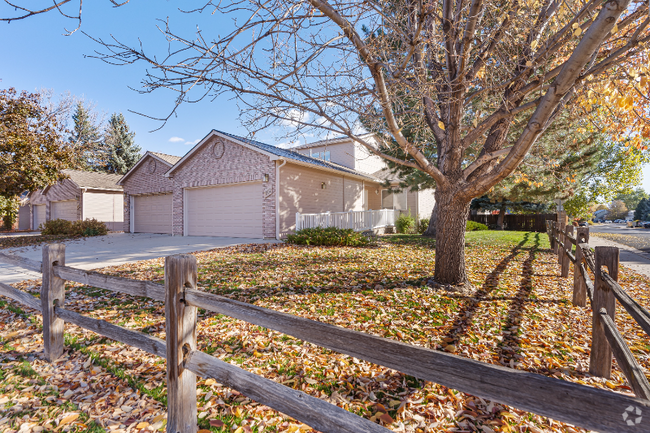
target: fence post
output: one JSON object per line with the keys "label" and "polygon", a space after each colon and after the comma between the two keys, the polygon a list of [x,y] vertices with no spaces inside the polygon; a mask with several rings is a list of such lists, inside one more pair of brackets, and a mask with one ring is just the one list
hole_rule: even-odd
{"label": "fence post", "polygon": [[197,433],[196,374],[183,369],[183,360],[185,355],[196,348],[196,332],[197,308],[184,304],[184,292],[186,287],[196,288],[197,276],[197,262],[195,256],[183,254],[165,257],[165,285],[166,295],[165,304],[166,326],[168,409],[167,433]]}
{"label": "fence post", "polygon": [[569,268],[570,260],[568,254],[565,250],[571,250],[572,243],[569,239],[568,235],[573,235],[574,231],[574,227],[571,225],[566,225],[564,233],[564,258],[562,263],[561,272],[562,277],[569,277]]}
{"label": "fence post", "polygon": [[41,299],[43,323],[43,331],[44,355],[48,361],[53,362],[63,354],[64,348],[64,320],[57,317],[54,312],[55,304],[60,307],[64,306],[65,296],[65,280],[55,276],[53,272],[53,265],[65,265],[65,244],[47,244],[43,246],[42,255],[42,276]]}
{"label": "fence post", "polygon": [[348,228],[349,228],[354,230],[354,225],[355,227],[354,220],[354,216],[353,211],[351,208],[348,212]]}
{"label": "fence post", "polygon": [[557,234],[558,242],[557,246],[558,250],[558,262],[561,266],[565,258],[565,255],[563,251],[564,247],[563,245],[566,243],[566,239],[564,239],[564,232],[566,225],[565,221],[559,220],[557,227]]}
{"label": "fence post", "polygon": [[301,230],[302,228],[302,223],[301,216],[300,212],[296,212],[296,231]]}
{"label": "fence post", "polygon": [[586,307],[586,283],[583,278],[580,268],[584,258],[582,249],[578,245],[581,243],[588,243],[589,239],[589,227],[578,227],[576,231],[576,252],[575,254],[576,262],[574,266],[574,282],[573,299],[572,301],[574,306]]}
{"label": "fence post", "polygon": [[554,254],[557,254],[557,243],[555,237],[556,239],[556,230],[557,222],[555,221],[551,221],[551,233],[552,237],[551,242],[551,248]]}
{"label": "fence post", "polygon": [[602,273],[601,267],[606,265],[609,275],[616,281],[618,280],[619,252],[618,247],[611,247],[597,246],[595,249],[595,276],[594,291],[592,307],[593,312],[592,327],[592,341],[589,372],[593,375],[609,379],[611,375],[612,363],[613,354],[605,335],[604,331],[600,322],[600,310],[604,308],[613,321],[615,313],[616,300],[612,291],[601,277]]}

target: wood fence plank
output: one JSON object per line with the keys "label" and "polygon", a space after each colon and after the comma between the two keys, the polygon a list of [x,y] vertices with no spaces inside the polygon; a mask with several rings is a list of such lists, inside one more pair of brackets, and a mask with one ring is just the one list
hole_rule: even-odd
{"label": "wood fence plank", "polygon": [[583,276],[583,280],[585,281],[586,291],[590,301],[590,303],[593,303],[594,285],[590,278],[585,266],[582,262],[580,266],[581,268],[581,273]]}
{"label": "wood fence plank", "polygon": [[562,266],[565,256],[564,252],[566,243],[564,239],[564,232],[566,225],[566,221],[562,218],[557,221],[557,232],[558,243],[561,248],[559,248],[557,253],[558,255],[558,264]]}
{"label": "wood fence plank", "polygon": [[583,277],[582,272],[580,269],[584,257],[582,248],[578,245],[582,243],[588,243],[589,239],[589,227],[578,227],[576,233],[576,248],[575,257],[574,274],[573,297],[572,302],[574,306],[586,307],[586,282]]}
{"label": "wood fence plank", "polygon": [[646,431],[644,426],[627,426],[621,416],[630,404],[650,413],[650,403],[622,395],[540,375],[489,364],[421,347],[406,344],[263,308],[196,290],[186,289],[185,296],[186,303],[284,333],[314,344],[414,376],[474,395],[496,401],[558,420],[601,432],[621,433]]}
{"label": "wood fence plank", "polygon": [[616,305],[616,299],[608,284],[602,278],[602,267],[606,266],[610,275],[614,280],[618,280],[619,254],[618,248],[614,247],[597,246],[595,250],[595,289],[592,304],[593,315],[592,322],[592,341],[590,357],[590,374],[608,379],[611,377],[612,361],[613,353],[602,327],[601,322],[600,310],[604,309],[614,321]]}
{"label": "wood fence plank", "polygon": [[[561,276],[565,278],[569,276],[570,263],[572,256],[570,252],[572,248],[572,244],[569,239],[569,235],[573,235],[574,227],[571,225],[567,225],[564,230],[563,253],[564,255],[561,268]],[[573,258],[574,263],[576,258]]]}
{"label": "wood fence plank", "polygon": [[61,318],[57,318],[54,312],[55,305],[63,308],[65,301],[65,281],[59,277],[55,276],[53,272],[53,266],[58,265],[65,266],[65,244],[45,244],[42,251],[43,256],[41,298],[41,311],[43,318],[43,330],[44,352],[46,358],[51,362],[60,357],[64,351],[64,322]]}
{"label": "wood fence plank", "polygon": [[30,308],[41,312],[42,308],[41,301],[37,298],[33,296],[28,293],[21,291],[4,283],[0,283],[0,295],[5,296],[14,300]]}
{"label": "wood fence plank", "polygon": [[66,280],[81,283],[89,286],[108,290],[116,292],[126,293],[134,296],[147,297],[159,301],[165,302],[165,289],[163,285],[154,283],[149,281],[137,280],[102,274],[97,272],[84,270],[63,266],[55,266],[53,271],[55,275]]}
{"label": "wood fence plank", "polygon": [[165,341],[138,331],[127,329],[102,320],[92,318],[58,307],[54,309],[55,314],[66,322],[74,324],[80,327],[94,332],[98,334],[140,349],[151,354],[166,358],[166,346]]}
{"label": "wood fence plank", "polygon": [[650,385],[643,371],[638,364],[628,347],[625,341],[619,333],[613,320],[604,309],[599,310],[600,320],[600,324],[612,350],[619,366],[625,375],[636,396],[650,401]]}
{"label": "wood fence plank", "polygon": [[648,335],[650,336],[650,313],[640,305],[630,296],[625,292],[621,286],[606,273],[602,273],[602,277],[613,291],[616,298],[626,310]]}
{"label": "wood fence plank", "polygon": [[0,263],[4,263],[16,266],[36,272],[41,274],[42,268],[42,264],[40,262],[25,258],[8,254],[0,253]]}
{"label": "wood fence plank", "polygon": [[298,420],[321,432],[328,433],[346,432],[351,433],[379,433],[390,432],[390,430],[320,399],[254,374],[199,351],[192,351],[184,364],[185,368],[202,377],[212,377],[222,384],[236,390],[259,403],[263,404]]}
{"label": "wood fence plank", "polygon": [[165,288],[166,292],[165,307],[166,326],[168,411],[167,433],[196,433],[197,427],[196,375],[182,366],[185,353],[196,350],[196,336],[197,308],[184,302],[184,290],[196,288],[197,278],[197,264],[196,257],[191,255],[176,255],[165,258]]}

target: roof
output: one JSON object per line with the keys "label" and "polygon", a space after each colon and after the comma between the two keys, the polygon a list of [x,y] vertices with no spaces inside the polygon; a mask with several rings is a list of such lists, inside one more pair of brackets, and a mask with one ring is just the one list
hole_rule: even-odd
{"label": "roof", "polygon": [[146,158],[147,154],[148,155],[170,167],[173,167],[176,163],[182,159],[182,157],[170,155],[158,152],[147,151],[129,171],[120,178],[117,185],[122,185],[123,183],[132,173],[136,171]]}
{"label": "roof", "polygon": [[378,179],[383,181],[396,182],[400,180],[399,177],[388,168],[384,168],[371,174],[371,176]]}
{"label": "roof", "polygon": [[150,151],[149,153],[156,156],[172,165],[176,164],[182,157],[156,152]]}
{"label": "roof", "polygon": [[[331,145],[337,144],[353,140],[347,136],[339,136],[333,138],[321,140],[314,142],[310,143],[306,143],[306,144],[293,147],[292,149],[296,149],[300,150],[305,149],[316,147]],[[359,136],[361,138],[365,138],[369,137],[373,135],[372,133],[366,133]]]}
{"label": "roof", "polygon": [[356,176],[365,178],[371,180],[375,180],[372,176],[329,161],[310,157],[293,151],[266,144],[255,140],[216,130],[213,130],[205,137],[176,164],[165,174],[168,176],[186,160],[208,140],[214,134],[231,139],[246,147],[251,148],[274,158],[271,159],[287,159],[308,165],[319,167],[330,170],[334,170]]}
{"label": "roof", "polygon": [[67,175],[75,184],[81,188],[99,189],[106,190],[122,190],[123,188],[117,184],[122,176],[118,174],[111,174],[96,172],[91,172],[79,170],[66,169],[61,171]]}

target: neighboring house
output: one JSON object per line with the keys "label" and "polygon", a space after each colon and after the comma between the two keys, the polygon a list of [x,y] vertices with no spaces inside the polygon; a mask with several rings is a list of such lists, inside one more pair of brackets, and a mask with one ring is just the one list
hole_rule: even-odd
{"label": "neighboring house", "polygon": [[602,209],[594,212],[593,215],[594,219],[605,219],[607,216],[609,212],[609,210],[607,209]]}
{"label": "neighboring house", "polygon": [[411,209],[413,215],[429,216],[433,207],[433,191],[394,194],[384,191],[385,163],[379,158],[360,148],[348,139],[324,141],[288,150],[219,131],[213,130],[182,158],[149,151],[118,183],[125,189],[124,231],[196,236],[218,236],[264,238],[279,238],[295,230],[295,212],[308,213],[355,211],[388,208]]}
{"label": "neighboring house", "polygon": [[[124,203],[122,187],[116,184],[122,176],[118,175],[67,169],[62,172],[69,177],[41,190],[37,190],[29,195],[29,214],[30,230],[36,230],[43,222],[55,219],[62,219],[72,221],[89,219],[93,218],[106,223],[109,230],[120,231],[123,227],[123,213]],[[27,215],[26,210],[20,209],[18,213],[23,212]]]}

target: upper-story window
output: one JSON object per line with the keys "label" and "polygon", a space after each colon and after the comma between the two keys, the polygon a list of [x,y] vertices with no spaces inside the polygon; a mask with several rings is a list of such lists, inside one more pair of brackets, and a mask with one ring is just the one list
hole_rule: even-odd
{"label": "upper-story window", "polygon": [[322,152],[313,152],[311,155],[311,157],[325,160],[325,161],[329,161],[331,160],[331,156],[330,151],[326,151]]}

